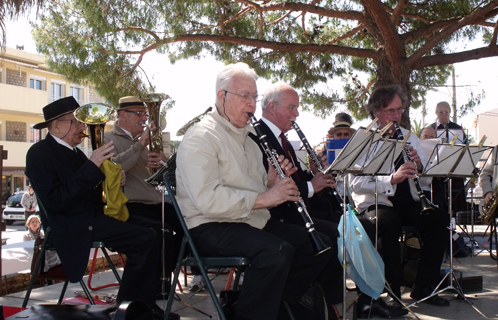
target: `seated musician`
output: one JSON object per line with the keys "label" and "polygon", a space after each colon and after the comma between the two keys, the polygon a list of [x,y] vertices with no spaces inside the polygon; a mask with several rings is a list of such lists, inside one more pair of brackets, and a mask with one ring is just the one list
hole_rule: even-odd
{"label": "seated musician", "polygon": [[[292,87],[284,83],[275,83],[264,93],[261,104],[263,110],[262,119],[258,122],[278,154],[289,158],[298,169],[292,176],[305,200],[309,214],[314,219],[315,229],[333,239],[338,237],[337,227],[342,211],[339,198],[332,194],[331,188],[336,186],[333,176],[329,174],[324,174],[317,170],[315,163],[310,159],[311,172],[307,172],[301,169],[301,165],[291,145],[285,135],[292,127],[292,123],[299,117],[299,95]],[[342,289],[342,269],[339,259],[335,259],[328,270],[331,274],[330,283],[322,285],[330,304],[342,303],[343,296]],[[396,306],[392,307],[385,305],[381,299],[371,307],[369,299],[361,298],[358,305],[359,315],[383,316],[389,318],[403,315],[408,312]],[[298,225],[302,223],[299,216],[290,204],[287,202],[270,209],[272,218],[280,222],[292,223]],[[350,128],[347,122],[335,123],[337,129],[332,131],[347,132],[349,138],[354,130]],[[370,222],[365,221],[366,229],[375,237],[375,231]],[[322,154],[317,154],[323,167],[327,167],[326,159]],[[263,163],[268,167],[267,157],[263,153]],[[334,241],[333,248],[337,253],[337,241]],[[330,204],[322,205],[326,201]]]}
{"label": "seated musician", "polygon": [[[51,231],[51,238],[70,282],[79,282],[83,276],[88,263],[92,241],[103,241],[106,246],[126,255],[127,260],[116,302],[139,300],[148,305],[158,318],[164,314],[155,302],[154,287],[160,278],[159,269],[160,257],[159,253],[161,240],[159,233],[162,227],[157,222],[137,216],[130,216],[126,222],[118,220],[104,214],[102,198],[102,188],[101,184],[105,177],[100,167],[105,160],[111,158],[114,147],[112,141],[93,151],[92,156],[88,159],[82,151],[76,148],[85,136],[86,125],[76,120],[72,112],[79,106],[74,98],[70,96],[53,102],[43,108],[45,121],[34,125],[35,129],[49,128],[45,139],[36,143],[28,150],[26,158],[26,174],[36,193],[39,201],[46,208]],[[180,318],[176,314],[172,318]]]}
{"label": "seated musician", "polygon": [[[332,257],[330,250],[316,256],[306,230],[301,226],[280,223],[270,218],[269,208],[287,201],[297,201],[300,193],[291,178],[279,179],[273,168],[267,173],[261,161],[261,153],[257,145],[247,135],[255,131],[248,124],[249,118],[248,113],[255,113],[258,96],[255,71],[243,63],[227,65],[216,77],[216,109],[187,131],[177,153],[177,199],[194,242],[201,255],[223,256],[243,255],[251,259],[251,264],[245,270],[244,281],[236,308],[236,319],[274,320],[278,318],[282,300],[288,302],[292,308],[304,307],[303,295],[314,288],[313,283],[322,276],[324,268]],[[288,175],[296,171],[289,162],[280,157],[281,165]],[[323,238],[330,245],[330,238]]]}
{"label": "seated musician", "polygon": [[[399,241],[402,231],[402,226],[408,225],[419,228],[423,243],[417,276],[411,293],[411,297],[418,300],[430,295],[440,279],[440,268],[448,241],[448,231],[447,226],[449,222],[448,214],[436,208],[430,213],[426,215],[421,215],[422,207],[419,196],[416,191],[413,179],[423,169],[422,164],[426,162],[426,157],[419,145],[419,140],[413,133],[408,140],[410,144],[409,151],[412,162],[404,162],[402,155],[395,162],[394,173],[388,176],[378,176],[378,212],[379,250],[384,261],[386,278],[396,296],[400,297],[401,293],[402,267],[400,259],[401,255]],[[371,118],[378,118],[378,128],[382,129],[392,121],[400,123],[407,99],[398,86],[386,86],[375,89],[368,101],[366,108]],[[351,182],[353,196],[359,212],[363,214],[375,224],[375,180],[370,177],[356,176]],[[437,306],[449,306],[449,301],[436,295],[424,301]],[[392,138],[397,138],[396,130],[392,128]],[[431,182],[420,178],[422,184]],[[402,132],[405,136],[409,132],[402,128]]]}
{"label": "seated musician", "polygon": [[497,160],[496,145],[489,158],[483,168],[480,174],[479,179],[479,183],[482,188],[483,201],[483,205],[488,205],[488,204],[493,196],[498,196],[494,194],[496,186],[498,182],[497,178],[498,172],[496,162]]}
{"label": "seated musician", "polygon": [[[112,130],[104,133],[105,143],[113,141],[115,156],[113,160],[121,165],[126,175],[126,182],[123,189],[128,199],[127,206],[130,215],[136,215],[161,222],[163,218],[162,201],[162,193],[152,185],[144,182],[150,175],[148,168],[160,169],[167,160],[166,154],[159,152],[149,152],[149,129],[147,125],[148,114],[145,104],[133,95],[120,98],[117,113],[117,117]],[[164,218],[166,223],[164,227],[165,231],[165,267],[166,281],[165,292],[169,292],[170,276],[174,268],[183,236],[180,225],[171,204],[165,202]],[[162,287],[158,285],[158,290]]]}

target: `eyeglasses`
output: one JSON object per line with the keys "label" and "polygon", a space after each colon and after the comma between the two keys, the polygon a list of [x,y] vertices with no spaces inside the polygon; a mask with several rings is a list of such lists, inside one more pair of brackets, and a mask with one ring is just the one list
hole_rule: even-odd
{"label": "eyeglasses", "polygon": [[405,109],[406,108],[398,108],[396,109],[382,109],[382,111],[389,115],[394,115],[396,113],[403,113]]}
{"label": "eyeglasses", "polygon": [[126,110],[121,110],[128,113],[132,113],[138,115],[140,117],[144,116],[149,117],[149,116],[148,112],[144,111],[138,111],[128,110],[124,109]]}
{"label": "eyeglasses", "polygon": [[242,98],[244,102],[249,102],[251,99],[255,101],[253,102],[259,102],[259,98],[260,96],[258,94],[252,95],[248,93],[240,94],[234,92],[230,92],[230,91],[225,90],[224,89],[225,93],[230,93],[238,96]]}
{"label": "eyeglasses", "polygon": [[288,107],[291,112],[295,110],[298,110],[299,106],[297,105],[292,105],[294,104],[288,105],[287,105],[280,103],[277,102],[278,104],[283,106]]}
{"label": "eyeglasses", "polygon": [[439,111],[438,114],[450,114],[450,112],[448,111]]}
{"label": "eyeglasses", "polygon": [[57,121],[63,122],[68,121],[70,122],[70,127],[74,121],[75,125],[86,125],[86,124],[75,119],[57,119]]}
{"label": "eyeglasses", "polygon": [[430,135],[424,134],[420,136],[422,137],[420,138],[425,139],[433,139],[437,137]]}
{"label": "eyeglasses", "polygon": [[351,133],[349,132],[339,132],[332,134],[337,137],[350,137],[351,135]]}

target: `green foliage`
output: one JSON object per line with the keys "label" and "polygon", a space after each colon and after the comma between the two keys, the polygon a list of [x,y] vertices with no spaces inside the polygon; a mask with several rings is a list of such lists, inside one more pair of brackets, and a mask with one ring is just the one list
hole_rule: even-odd
{"label": "green foliage", "polygon": [[[418,108],[422,103],[428,89],[444,84],[450,74],[448,60],[454,63],[473,59],[475,55],[464,53],[455,58],[453,44],[482,38],[484,50],[491,41],[496,20],[498,1],[456,0],[409,0],[405,2],[390,0],[299,1],[187,0],[53,0],[46,5],[41,21],[34,29],[38,50],[49,58],[49,67],[76,83],[89,82],[96,85],[98,93],[114,104],[120,96],[131,94],[137,95],[155,90],[139,67],[143,55],[153,50],[163,54],[173,63],[180,59],[199,58],[209,54],[226,63],[241,61],[248,63],[264,78],[284,81],[299,89],[305,109],[313,110],[316,115],[323,117],[330,115],[342,104],[346,104],[351,113],[358,119],[367,118],[363,106],[367,101],[369,92],[379,83],[398,83],[410,97],[412,108]],[[463,108],[467,112],[479,102],[477,95]],[[391,18],[398,6],[402,6],[401,13],[393,24]],[[373,10],[384,14],[372,15]],[[498,55],[493,51],[486,56]]]}

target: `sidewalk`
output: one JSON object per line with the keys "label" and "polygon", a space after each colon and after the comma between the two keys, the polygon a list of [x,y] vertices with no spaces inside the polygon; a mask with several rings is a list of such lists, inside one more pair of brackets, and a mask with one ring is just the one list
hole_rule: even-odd
{"label": "sidewalk", "polygon": [[[457,259],[453,259],[455,274],[459,279],[461,272],[463,277],[483,276],[483,290],[466,294],[469,303],[463,300],[456,300],[454,292],[450,290],[443,291],[442,295],[452,300],[449,308],[439,308],[422,303],[411,308],[420,320],[447,319],[456,320],[479,319],[486,319],[478,313],[482,312],[488,319],[498,319],[498,273],[497,262],[490,258],[489,252],[485,250],[476,256]],[[184,304],[174,300],[173,307],[173,312],[180,314],[183,319],[210,319],[209,316],[195,310],[191,307],[197,308],[206,314],[211,315],[213,319],[217,319],[217,314],[211,299],[206,289],[195,295],[189,293],[186,287],[183,292],[177,291]],[[62,284],[58,284],[33,290],[31,296],[28,307],[38,304],[56,304]],[[0,298],[0,304],[6,306],[21,307],[25,292],[11,294]],[[95,286],[115,282],[113,274],[108,271],[94,275],[91,283]],[[226,282],[227,274],[216,277],[213,281],[216,292],[224,289]],[[81,289],[79,284],[69,284],[66,294],[66,298],[74,297],[74,292]],[[410,288],[405,288],[402,298],[406,305],[414,302],[409,296]],[[99,293],[117,293],[117,286],[97,291]],[[348,306],[354,300],[356,293],[347,292],[347,302]],[[352,309],[346,313],[346,319],[353,319]],[[417,319],[414,315],[410,314],[401,319]],[[158,299],[157,304],[162,307],[167,303]],[[483,249],[482,245],[475,249],[476,253]],[[348,280],[348,287],[354,287],[353,283]],[[338,310],[342,313],[342,305],[337,305]],[[182,287],[184,286],[182,273],[180,280]],[[484,238],[478,238],[479,243],[484,243]],[[449,266],[449,261],[444,261],[444,267]],[[211,278],[216,276],[210,273]],[[188,275],[189,281],[192,277]]]}

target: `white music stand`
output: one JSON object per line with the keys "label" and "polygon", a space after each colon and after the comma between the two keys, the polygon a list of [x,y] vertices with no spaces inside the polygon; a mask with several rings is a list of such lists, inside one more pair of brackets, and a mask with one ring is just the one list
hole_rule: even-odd
{"label": "white music stand", "polygon": [[[462,178],[471,176],[477,163],[483,156],[490,147],[480,146],[459,145],[445,144],[438,144],[434,149],[429,161],[421,175],[434,177],[441,176],[449,178],[449,231],[450,263],[450,269],[436,287],[430,295],[411,304],[408,306],[413,306],[447,290],[454,290],[460,297],[466,301],[481,315],[486,318],[466,297],[454,273],[453,264],[453,237],[452,230],[453,232],[452,193],[452,178],[458,177]],[[447,287],[440,289],[447,277],[450,277],[450,283]],[[456,283],[456,287],[452,284]]]}
{"label": "white music stand", "polygon": [[[369,128],[360,127],[341,151],[334,161],[324,172],[330,173],[362,175],[367,176],[391,175],[394,161],[398,157],[402,150],[402,141],[385,138],[383,138],[383,131],[373,129]],[[342,255],[343,277],[343,320],[346,314],[346,288],[347,266],[345,244],[345,237],[343,236],[342,241],[343,254]],[[343,235],[346,234],[346,221],[345,217],[347,208],[346,203],[346,197],[344,197],[343,210]],[[414,314],[398,297],[396,297],[401,304]],[[344,189],[343,193],[346,194],[346,183],[344,183]],[[386,287],[388,291],[392,293],[390,288]],[[376,201],[376,215],[377,213],[377,199]]]}

